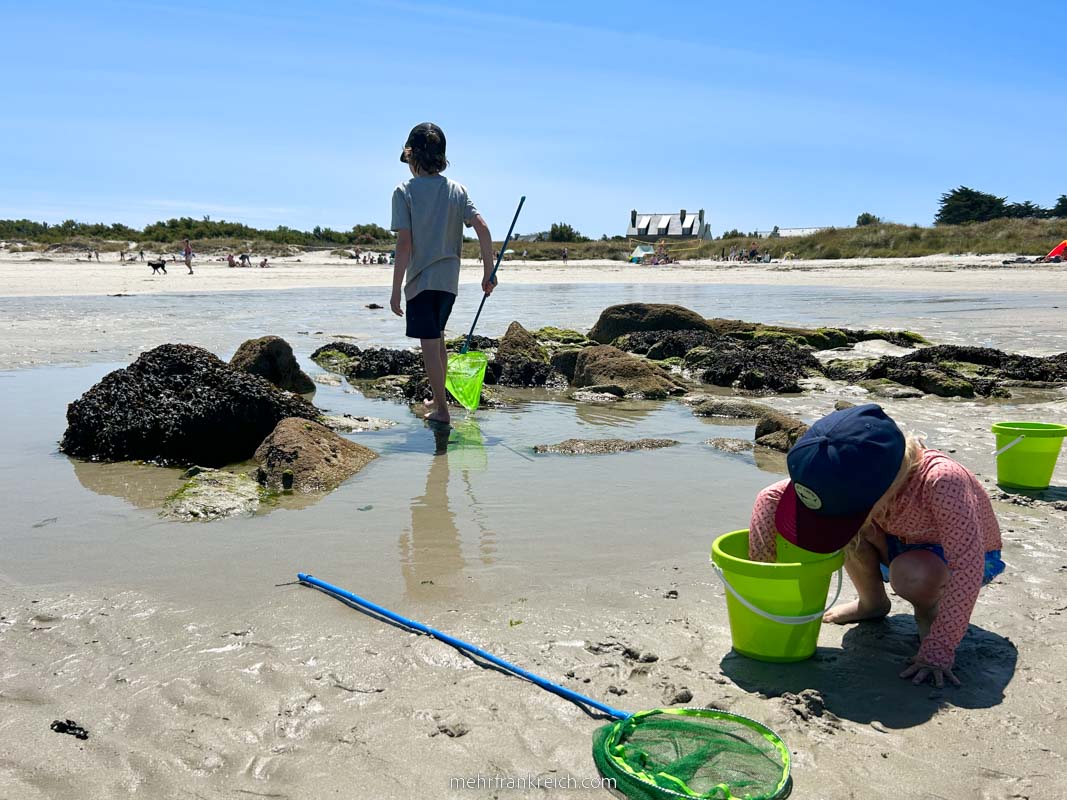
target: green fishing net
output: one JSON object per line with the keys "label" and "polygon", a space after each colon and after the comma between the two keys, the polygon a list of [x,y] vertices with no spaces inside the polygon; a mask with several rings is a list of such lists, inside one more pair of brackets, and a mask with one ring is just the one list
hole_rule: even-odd
{"label": "green fishing net", "polygon": [[484,353],[475,351],[449,354],[446,375],[446,388],[465,409],[472,411],[478,408],[488,359]]}
{"label": "green fishing net", "polygon": [[632,800],[659,800],[663,798],[697,798],[701,800],[779,800],[788,796],[791,788],[789,751],[779,737],[767,727],[744,717],[713,709],[658,709],[639,713],[599,728],[594,736],[593,756],[601,775],[614,780],[616,790]]}

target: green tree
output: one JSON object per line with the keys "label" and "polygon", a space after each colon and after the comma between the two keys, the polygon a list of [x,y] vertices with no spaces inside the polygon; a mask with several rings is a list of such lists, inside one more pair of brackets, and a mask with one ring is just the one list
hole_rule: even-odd
{"label": "green tree", "polygon": [[1062,218],[1067,218],[1067,194],[1061,194],[1054,205],[1049,211],[1049,216],[1064,219]]}
{"label": "green tree", "polygon": [[869,212],[864,212],[859,214],[856,220],[856,227],[860,227],[865,226],[879,224],[883,222],[881,218]]}
{"label": "green tree", "polygon": [[978,191],[965,186],[961,186],[941,196],[939,209],[935,218],[935,224],[944,225],[952,225],[984,221],[1000,218],[1007,215],[1006,198]]}
{"label": "green tree", "polygon": [[578,231],[570,225],[566,223],[561,222],[552,224],[548,236],[548,241],[557,242],[578,242],[584,239]]}
{"label": "green tree", "polygon": [[1044,218],[1050,215],[1048,210],[1029,201],[1025,201],[1021,203],[1014,203],[1008,204],[1005,208],[1006,216],[1014,218]]}

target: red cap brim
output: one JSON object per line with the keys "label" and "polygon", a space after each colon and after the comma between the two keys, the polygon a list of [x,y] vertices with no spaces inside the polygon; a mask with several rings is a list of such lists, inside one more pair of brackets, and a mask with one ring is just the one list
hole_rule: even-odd
{"label": "red cap brim", "polygon": [[831,553],[841,549],[855,536],[866,521],[869,511],[861,514],[848,516],[825,516],[813,511],[799,501],[792,482],[789,482],[776,509],[775,520],[777,530],[786,540],[807,551],[818,553]]}

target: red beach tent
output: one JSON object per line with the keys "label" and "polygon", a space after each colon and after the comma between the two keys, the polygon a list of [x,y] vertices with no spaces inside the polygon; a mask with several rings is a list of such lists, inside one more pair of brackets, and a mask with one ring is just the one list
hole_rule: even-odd
{"label": "red beach tent", "polygon": [[1050,251],[1044,259],[1049,260],[1057,256],[1067,259],[1067,240],[1064,240]]}

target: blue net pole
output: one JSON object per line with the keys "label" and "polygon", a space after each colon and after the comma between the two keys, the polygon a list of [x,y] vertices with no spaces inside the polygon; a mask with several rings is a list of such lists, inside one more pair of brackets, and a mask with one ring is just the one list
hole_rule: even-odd
{"label": "blue net pole", "polygon": [[[491,280],[495,280],[496,274],[499,268],[508,244],[511,238],[520,213],[525,201],[525,196],[521,196],[519,203],[507,234],[498,254],[495,266],[491,275]],[[470,330],[460,352],[464,353],[468,352],[473,334],[484,305],[489,295],[484,293]]]}
{"label": "blue net pole", "polygon": [[473,645],[403,616],[336,586],[304,573],[298,573],[297,578],[300,582],[319,589],[349,603],[404,627],[432,637],[461,651],[478,657],[512,674],[527,680],[556,695],[582,706],[595,709],[615,719],[626,719],[630,714],[611,707],[540,677]]}

